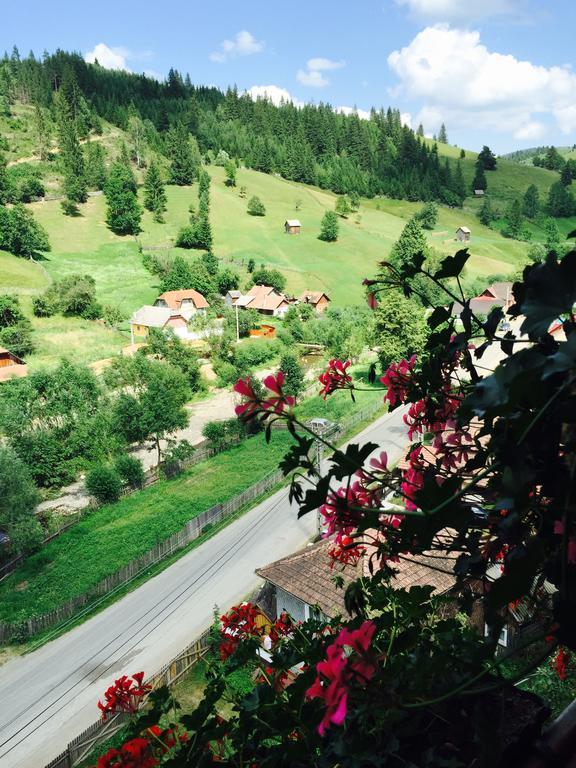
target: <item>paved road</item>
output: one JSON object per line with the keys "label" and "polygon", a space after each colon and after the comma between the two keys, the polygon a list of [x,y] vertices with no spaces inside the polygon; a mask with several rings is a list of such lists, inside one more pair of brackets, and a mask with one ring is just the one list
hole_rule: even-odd
{"label": "paved road", "polygon": [[[0,765],[4,768],[41,768],[63,750],[68,742],[98,718],[96,702],[114,678],[122,674],[144,670],[151,674],[168,662],[211,623],[213,608],[217,603],[223,610],[248,595],[261,581],[254,574],[255,568],[282,557],[302,546],[310,539],[316,528],[313,513],[297,521],[295,509],[290,507],[286,489],[282,489],[160,574],[80,626],[29,655],[13,659],[0,668]],[[376,442],[388,451],[391,460],[398,459],[407,442],[401,412],[397,411],[376,421],[355,440]]]}

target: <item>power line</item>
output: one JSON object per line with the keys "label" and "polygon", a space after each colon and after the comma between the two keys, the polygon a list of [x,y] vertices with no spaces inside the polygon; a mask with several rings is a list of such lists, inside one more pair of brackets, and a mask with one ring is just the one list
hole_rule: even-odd
{"label": "power line", "polygon": [[[239,537],[233,543],[230,547],[193,581],[175,596],[173,600],[178,600],[206,576],[218,573],[231,558],[226,556],[238,549],[238,543],[243,541],[261,526],[286,497],[285,491],[278,500],[252,525]],[[83,676],[10,736],[0,743],[0,748],[4,747],[44,714],[97,670],[98,665],[85,672]],[[125,654],[132,649],[154,631],[158,629],[165,621],[179,609],[182,603],[178,603],[159,623],[154,625],[133,644],[126,649]],[[119,633],[102,648],[98,650],[73,671],[78,671],[108,647],[111,643],[121,637],[122,633]],[[165,595],[137,620],[139,622],[183,585],[180,584]],[[141,633],[143,629],[139,629],[131,635],[119,646],[112,651],[110,655],[115,655],[134,638]],[[31,710],[30,706],[12,718],[8,725]],[[165,606],[151,618],[150,622],[154,621],[170,606]],[[100,678],[113,667],[115,662],[111,662],[101,673]],[[0,759],[10,753],[17,745],[14,745],[0,755]],[[55,714],[51,714],[39,724],[45,725]],[[85,685],[81,692],[89,687]],[[209,573],[217,566],[213,573]],[[27,734],[23,739],[29,738]],[[223,561],[221,565],[217,565]]]}

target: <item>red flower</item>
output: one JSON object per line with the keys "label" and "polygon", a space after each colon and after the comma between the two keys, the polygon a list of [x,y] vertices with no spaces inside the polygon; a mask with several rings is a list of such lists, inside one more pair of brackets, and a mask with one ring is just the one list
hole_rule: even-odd
{"label": "red flower", "polygon": [[239,379],[234,386],[234,391],[241,395],[244,399],[243,402],[235,407],[235,412],[237,416],[243,416],[248,418],[261,409],[261,403],[252,386],[250,383],[250,377],[246,377],[246,379]]}
{"label": "red flower", "polygon": [[567,676],[567,668],[571,657],[569,652],[564,647],[560,647],[555,657],[552,661],[552,665],[558,676],[561,681],[565,680]]}
{"label": "red flower", "polygon": [[327,648],[326,659],[316,665],[317,677],[313,684],[306,692],[307,698],[320,698],[324,700],[325,710],[322,720],[318,727],[320,735],[324,735],[326,729],[333,725],[342,725],[346,716],[349,695],[353,688],[359,686],[363,687],[375,675],[376,667],[368,654],[376,626],[373,621],[365,621],[357,630],[343,629],[331,645]]}
{"label": "red flower", "polygon": [[97,768],[153,768],[161,763],[156,759],[152,753],[149,740],[138,737],[121,746],[119,750],[112,748],[103,756],[98,759]]}
{"label": "red flower", "polygon": [[319,376],[319,380],[323,387],[319,394],[324,396],[324,400],[330,394],[339,389],[343,389],[348,388],[353,389],[352,378],[346,371],[350,365],[350,361],[343,362],[337,359],[331,359],[329,363],[328,369]]}
{"label": "red flower", "polygon": [[413,355],[409,361],[401,359],[400,363],[392,363],[380,380],[388,390],[384,398],[384,402],[388,401],[392,407],[398,402],[402,403],[406,401],[408,394],[408,386],[411,380],[417,356]]}
{"label": "red flower", "polygon": [[378,307],[378,301],[377,296],[375,292],[369,291],[366,298],[367,300],[368,307],[372,310],[376,310]]}
{"label": "red flower", "polygon": [[140,672],[135,674],[130,678],[125,675],[115,681],[114,684],[107,689],[104,694],[105,703],[98,701],[98,707],[102,712],[102,719],[105,720],[108,715],[121,711],[133,714],[138,710],[142,697],[152,689],[152,685],[143,684],[144,672]]}
{"label": "red flower", "polygon": [[285,407],[293,407],[295,403],[295,397],[284,394],[283,389],[285,378],[283,371],[279,371],[276,376],[272,375],[267,376],[263,382],[266,388],[274,394],[265,400],[263,405],[266,410],[276,413],[282,413]]}
{"label": "red flower", "polygon": [[349,565],[356,566],[362,557],[366,548],[358,544],[349,536],[343,534],[340,538],[338,543],[331,547],[328,554],[332,561],[330,567],[333,568],[336,563],[344,565]]}
{"label": "red flower", "polygon": [[233,654],[241,641],[247,638],[260,638],[264,636],[266,628],[255,625],[258,612],[255,606],[250,603],[246,602],[232,608],[220,618],[222,626],[220,631],[222,639],[220,645],[220,656],[223,661]]}

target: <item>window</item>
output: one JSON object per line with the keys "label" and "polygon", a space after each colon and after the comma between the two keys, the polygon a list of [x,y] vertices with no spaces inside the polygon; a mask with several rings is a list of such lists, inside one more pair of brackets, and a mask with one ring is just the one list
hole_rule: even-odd
{"label": "window", "polygon": [[[504,626],[501,631],[498,640],[498,645],[504,647],[508,647],[508,627]],[[487,637],[490,635],[490,630],[489,626],[485,622],[484,629],[484,636]]]}

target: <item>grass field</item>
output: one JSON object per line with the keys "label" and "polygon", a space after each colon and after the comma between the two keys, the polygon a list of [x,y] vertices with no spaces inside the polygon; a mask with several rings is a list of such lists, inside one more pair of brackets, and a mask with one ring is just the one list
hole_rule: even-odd
{"label": "grass field", "polygon": [[[146,489],[123,498],[117,503],[101,507],[27,560],[12,576],[0,583],[0,620],[16,621],[51,611],[70,598],[82,594],[100,581],[178,530],[189,520],[215,504],[231,498],[277,468],[278,462],[292,441],[286,430],[276,430],[269,445],[261,434],[193,467],[175,479],[161,481]],[[324,402],[318,397],[309,398],[298,407],[300,418],[306,419],[319,414],[334,421],[352,415],[377,397],[377,393],[361,391],[354,405],[344,394]]]}
{"label": "grass field", "polygon": [[[323,212],[334,207],[336,197],[332,193],[243,168],[238,171],[236,188],[225,186],[223,168],[212,166],[211,217],[216,255],[239,270],[243,284],[247,278],[245,266],[249,259],[282,270],[287,279],[287,292],[298,295],[305,290],[326,290],[336,306],[363,301],[362,279],[377,272],[378,262],[386,258],[406,223],[422,204],[382,198],[364,201],[358,214],[340,220],[340,234],[337,243],[324,243],[318,239]],[[158,280],[144,269],[137,246],[167,246],[175,253],[174,243],[179,229],[189,221],[189,203],[197,204],[197,187],[167,187],[168,207],[164,224],[154,222],[149,212],[144,212],[141,234],[137,238],[116,236],[105,226],[106,204],[104,196],[94,196],[81,206],[79,217],[64,217],[58,200],[31,204],[36,216],[49,233],[52,249],[40,265],[0,253],[0,290],[20,295],[27,310],[31,308],[31,297],[45,289],[49,282],[73,273],[85,273],[95,277],[99,302],[118,306],[127,318],[143,303],[153,303],[159,292]],[[472,230],[471,257],[468,266],[468,277],[509,274],[525,263],[529,244],[503,238],[497,229],[484,228],[475,216],[483,201],[469,197],[462,210],[441,206],[436,230],[427,233],[428,240],[440,254],[454,253],[460,245],[453,240],[456,229],[463,224]],[[61,356],[88,363],[111,356],[129,341],[126,333],[107,328],[101,324],[60,317],[40,320],[32,317],[38,351],[28,361],[32,369],[40,365],[54,365]],[[513,197],[523,194],[528,185],[535,182],[544,201],[556,173],[499,159],[497,171],[487,173],[491,201],[503,211]],[[9,159],[30,156],[34,146],[30,107],[18,106],[15,117],[0,123],[10,143]],[[251,217],[246,212],[247,199],[256,194],[266,205],[266,217]],[[95,138],[116,152],[119,130],[105,123],[103,136]],[[303,224],[300,236],[285,235],[283,225],[286,218],[299,218]],[[468,151],[462,162],[467,185],[472,181],[476,154]],[[454,160],[460,156],[459,148],[439,144],[439,154]],[[559,221],[560,230],[565,234],[575,228],[575,220]],[[543,239],[539,226],[530,225],[534,239]],[[239,189],[246,186],[247,198],[240,198]],[[186,252],[193,259],[200,252]]]}

